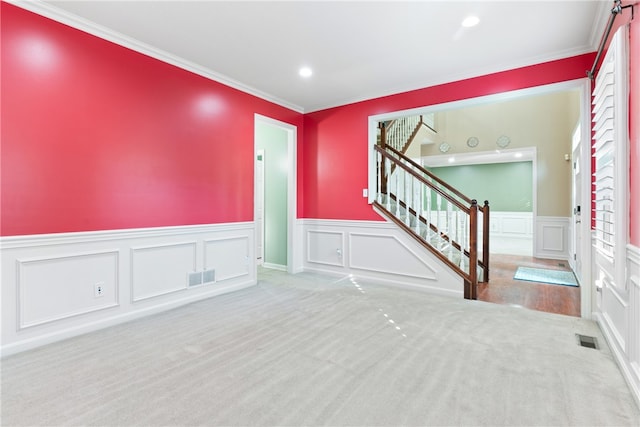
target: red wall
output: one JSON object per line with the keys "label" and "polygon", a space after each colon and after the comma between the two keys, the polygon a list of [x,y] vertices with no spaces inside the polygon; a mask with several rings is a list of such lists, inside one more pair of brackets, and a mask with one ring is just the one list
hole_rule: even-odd
{"label": "red wall", "polygon": [[[253,186],[254,112],[299,126],[298,141],[302,140],[303,119],[300,114],[11,5],[1,2],[2,77],[1,168],[1,236],[247,221],[253,221]],[[301,193],[297,201],[302,212],[303,197]],[[298,148],[300,166],[303,150]]]}
{"label": "red wall", "polygon": [[307,218],[369,220],[380,220],[361,195],[362,189],[367,187],[367,160],[368,116],[402,110],[472,98],[582,78],[586,78],[586,70],[591,68],[595,54],[588,54],[445,84],[306,114],[304,118],[304,178],[305,200],[303,215]]}
{"label": "red wall", "polygon": [[[367,184],[367,116],[582,78],[591,66],[593,53],[361,102],[305,115],[300,114],[5,3],[1,3],[2,97],[0,179],[0,236],[245,221],[253,220],[253,116],[255,112],[298,126],[298,216],[307,218],[380,220],[360,195]],[[640,147],[640,30],[637,17],[631,28],[631,160],[631,193],[630,226],[631,242],[640,247]]]}

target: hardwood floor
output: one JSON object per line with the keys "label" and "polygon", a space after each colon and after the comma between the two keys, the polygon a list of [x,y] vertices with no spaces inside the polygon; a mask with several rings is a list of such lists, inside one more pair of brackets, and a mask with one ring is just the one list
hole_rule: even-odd
{"label": "hardwood floor", "polygon": [[495,254],[490,258],[490,279],[488,284],[478,284],[478,299],[482,301],[518,306],[540,311],[579,317],[580,313],[580,287],[555,285],[517,280],[513,278],[518,266],[538,268],[545,268],[570,271],[567,261],[542,259],[526,256]]}

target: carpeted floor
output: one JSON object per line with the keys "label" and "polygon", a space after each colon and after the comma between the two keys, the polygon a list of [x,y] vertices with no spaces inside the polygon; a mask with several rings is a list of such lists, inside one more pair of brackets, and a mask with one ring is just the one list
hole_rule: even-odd
{"label": "carpeted floor", "polygon": [[[291,276],[275,271],[261,271],[259,286],[195,303],[178,309],[12,356],[2,360],[2,425],[78,425],[157,426],[161,425],[290,426],[310,425],[353,426],[412,425],[535,426],[638,426],[640,413],[596,325],[582,319],[375,285],[346,278],[340,280],[307,273]],[[601,350],[578,347],[575,333],[598,337]]]}

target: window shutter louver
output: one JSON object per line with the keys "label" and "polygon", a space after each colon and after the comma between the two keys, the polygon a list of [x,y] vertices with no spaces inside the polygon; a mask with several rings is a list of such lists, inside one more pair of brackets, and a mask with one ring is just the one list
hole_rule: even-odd
{"label": "window shutter louver", "polygon": [[615,183],[615,155],[614,122],[615,118],[614,95],[615,78],[613,61],[607,56],[608,61],[601,68],[596,81],[593,102],[594,125],[593,127],[595,144],[594,148],[595,168],[594,178],[595,186],[594,192],[595,210],[594,214],[596,237],[596,247],[609,257],[613,259],[615,248],[615,210],[614,205],[615,197],[614,193]]}
{"label": "window shutter louver", "polygon": [[624,293],[626,286],[624,276],[626,261],[626,246],[628,238],[627,218],[628,178],[628,27],[622,26],[615,32],[595,82],[592,104],[594,144],[593,148],[594,170],[593,179],[594,185],[593,190],[594,246],[595,250],[596,280],[602,286]]}

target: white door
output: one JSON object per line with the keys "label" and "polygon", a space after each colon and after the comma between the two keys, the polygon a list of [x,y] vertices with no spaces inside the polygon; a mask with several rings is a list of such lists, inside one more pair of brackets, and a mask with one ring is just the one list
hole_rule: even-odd
{"label": "white door", "polygon": [[263,265],[264,261],[264,183],[264,150],[257,150],[256,155],[255,171],[256,179],[256,196],[255,200],[256,208],[255,218],[256,224],[256,249],[257,265]]}
{"label": "white door", "polygon": [[582,239],[581,226],[583,208],[581,199],[582,183],[581,147],[582,149],[581,138],[581,132],[579,124],[574,131],[572,139],[572,156],[571,154],[573,174],[572,195],[572,234],[571,245],[572,249],[570,257],[570,264],[578,280],[581,281],[581,243]]}

